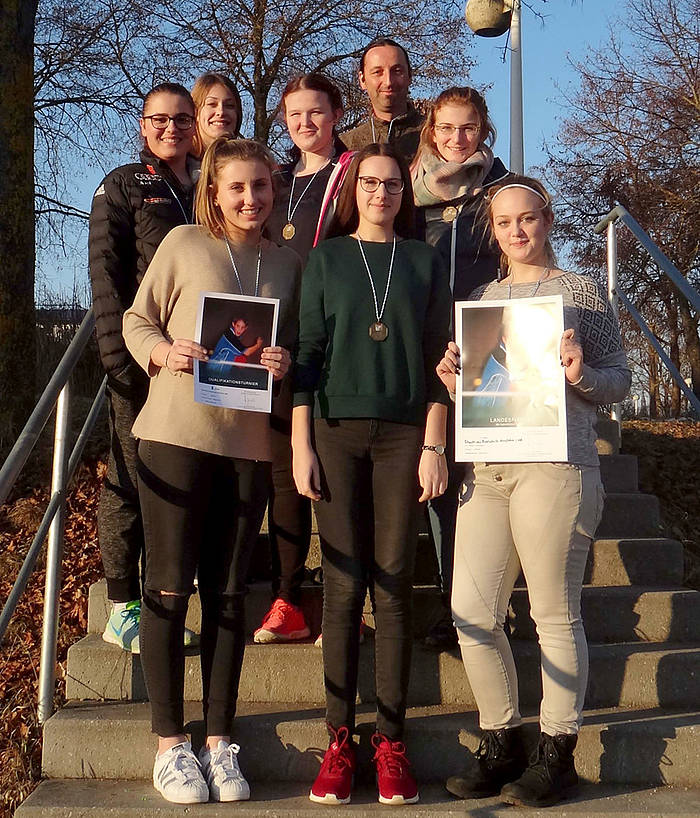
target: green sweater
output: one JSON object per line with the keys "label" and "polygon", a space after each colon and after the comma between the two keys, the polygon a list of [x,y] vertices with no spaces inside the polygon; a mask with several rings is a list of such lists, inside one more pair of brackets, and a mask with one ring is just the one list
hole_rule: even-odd
{"label": "green sweater", "polygon": [[[388,328],[388,339],[378,343],[369,337],[369,328],[376,318],[370,282],[356,239],[344,236],[323,241],[310,254],[302,283],[299,348],[295,371],[295,405],[314,405],[314,416],[328,418],[372,418],[417,425],[424,425],[427,402],[448,403],[447,393],[434,371],[448,342],[452,301],[446,272],[437,253],[425,243],[412,240],[398,241],[390,287],[382,320]],[[385,291],[392,248],[391,243],[363,242],[380,308]]]}

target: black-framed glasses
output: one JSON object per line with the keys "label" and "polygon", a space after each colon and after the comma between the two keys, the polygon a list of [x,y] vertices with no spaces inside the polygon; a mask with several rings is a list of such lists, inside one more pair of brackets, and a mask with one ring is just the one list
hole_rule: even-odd
{"label": "black-framed glasses", "polygon": [[192,115],[181,113],[174,116],[170,116],[166,114],[155,114],[141,117],[150,121],[153,128],[160,131],[166,130],[171,120],[175,125],[178,130],[188,130],[194,125],[195,119]]}
{"label": "black-framed glasses", "polygon": [[358,179],[361,189],[368,193],[374,193],[379,189],[380,185],[384,185],[386,192],[392,195],[397,195],[403,192],[404,186],[404,182],[402,178],[391,178],[384,180],[371,176],[359,176]]}

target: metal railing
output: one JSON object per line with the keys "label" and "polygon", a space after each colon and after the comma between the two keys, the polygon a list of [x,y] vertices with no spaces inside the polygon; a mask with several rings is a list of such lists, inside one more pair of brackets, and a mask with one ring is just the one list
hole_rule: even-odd
{"label": "metal railing", "polygon": [[72,451],[68,457],[68,443],[70,412],[70,377],[89,341],[95,324],[91,309],[86,315],[0,471],[0,506],[5,502],[37,442],[42,431],[55,406],[56,410],[51,494],[49,503],[11,591],[0,615],[0,644],[4,638],[7,628],[34,569],[48,531],[48,540],[38,699],[38,721],[43,724],[53,712],[61,569],[67,488],[80,461],[84,447],[96,423],[105,396],[106,378],[102,382]]}
{"label": "metal railing", "polygon": [[[666,275],[691,304],[700,313],[700,295],[665,255],[661,251],[639,224],[623,206],[618,205],[594,226],[594,233],[600,234],[607,230],[608,299],[617,318],[618,316],[618,299],[622,302],[662,361],[696,413],[700,416],[700,401],[663,348],[643,317],[618,284],[617,236],[616,227],[618,222],[624,224],[662,272]],[[615,404],[610,416],[619,423],[621,419],[620,404]]]}

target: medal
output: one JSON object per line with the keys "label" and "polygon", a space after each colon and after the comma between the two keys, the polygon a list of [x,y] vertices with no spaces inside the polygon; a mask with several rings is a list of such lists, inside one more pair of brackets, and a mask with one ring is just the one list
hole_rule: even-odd
{"label": "medal", "polygon": [[458,209],[453,206],[448,206],[443,209],[442,216],[443,221],[448,223],[452,223],[456,219],[458,215]]}
{"label": "medal", "polygon": [[294,238],[296,231],[294,226],[290,221],[282,228],[282,235],[284,239],[288,241]]}
{"label": "medal", "polygon": [[282,237],[287,241],[292,240],[297,232],[292,222],[295,213],[302,199],[313,183],[316,177],[329,163],[330,159],[319,168],[312,176],[293,207],[292,206],[293,197],[296,178],[296,174],[292,173],[292,180],[288,205],[287,222],[282,230]]}
{"label": "medal", "polygon": [[357,239],[371,287],[372,292],[376,318],[369,328],[369,337],[376,342],[383,342],[388,336],[388,326],[382,322],[382,318],[387,300],[391,279],[394,261],[396,246],[396,236],[393,237],[391,257],[388,272],[387,282],[381,309],[378,305],[376,292],[369,265],[367,261],[361,239],[358,234]]}
{"label": "medal", "polygon": [[388,328],[383,322],[375,322],[370,325],[369,330],[369,337],[374,341],[380,342],[386,340],[388,333]]}

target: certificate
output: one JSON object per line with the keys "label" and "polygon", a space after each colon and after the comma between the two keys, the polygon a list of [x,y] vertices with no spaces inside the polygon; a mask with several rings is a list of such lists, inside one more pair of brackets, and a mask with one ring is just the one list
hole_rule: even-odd
{"label": "certificate", "polygon": [[567,460],[567,442],[565,374],[560,361],[560,343],[564,328],[562,295],[509,300],[457,302],[455,321],[457,342],[461,352],[461,366],[456,385],[455,459],[464,462],[561,462]]}
{"label": "certificate", "polygon": [[196,341],[212,351],[208,362],[194,360],[194,397],[197,402],[234,409],[270,413],[272,399],[272,374],[259,362],[262,348],[275,345],[280,301],[275,299],[211,292],[201,292],[197,316]]}

